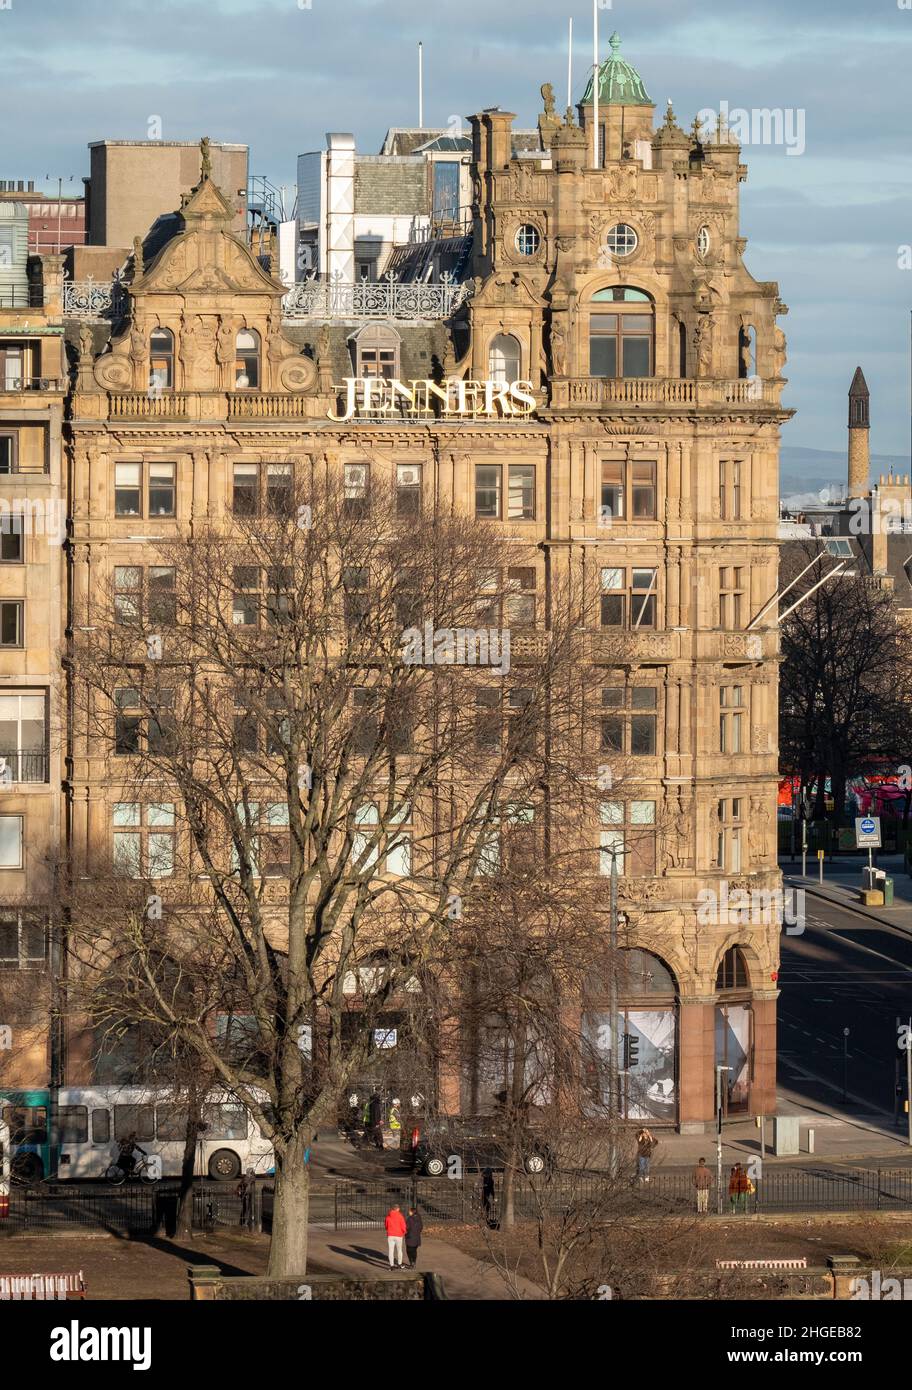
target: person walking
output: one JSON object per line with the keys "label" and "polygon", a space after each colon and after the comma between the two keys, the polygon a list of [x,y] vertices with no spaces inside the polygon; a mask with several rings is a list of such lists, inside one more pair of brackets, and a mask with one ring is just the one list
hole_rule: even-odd
{"label": "person walking", "polygon": [[371,1136],[376,1147],[382,1151],[383,1147],[383,1105],[379,1093],[375,1091],[371,1096],[368,1103],[369,1125]]}
{"label": "person walking", "polygon": [[747,1197],[752,1185],[747,1173],[739,1162],[730,1169],[729,1188],[730,1209],[732,1213],[740,1212],[746,1213]]}
{"label": "person walking", "polygon": [[409,1266],[412,1269],[416,1268],[423,1227],[423,1220],[415,1207],[411,1206],[408,1210],[406,1221],[405,1248]]}
{"label": "person walking", "polygon": [[637,1147],[637,1165],[638,1177],[641,1184],[648,1184],[650,1180],[650,1164],[652,1156],[659,1142],[645,1126],[639,1132],[636,1137]]}
{"label": "person walking", "polygon": [[692,1175],[692,1184],[695,1190],[696,1198],[696,1210],[698,1214],[708,1214],[708,1207],[709,1193],[712,1186],[712,1174],[706,1163],[705,1157],[701,1157],[694,1169]]}
{"label": "person walking", "polygon": [[398,1204],[394,1204],[386,1215],[385,1225],[388,1241],[389,1263],[391,1269],[403,1267],[403,1238],[406,1234],[407,1228],[405,1219]]}
{"label": "person walking", "polygon": [[489,1167],[483,1170],[482,1177],[482,1204],[485,1220],[488,1225],[492,1226],[494,1221],[495,1186],[493,1170]]}
{"label": "person walking", "polygon": [[256,1180],[253,1168],[248,1168],[238,1184],[237,1193],[241,1200],[240,1225],[249,1231],[253,1231],[254,1225]]}

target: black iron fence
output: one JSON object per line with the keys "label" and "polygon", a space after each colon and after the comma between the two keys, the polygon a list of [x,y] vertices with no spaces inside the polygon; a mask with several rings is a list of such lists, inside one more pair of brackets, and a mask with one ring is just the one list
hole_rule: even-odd
{"label": "black iron fence", "polygon": [[[178,1186],[164,1182],[152,1185],[128,1184],[117,1188],[101,1184],[89,1186],[40,1185],[34,1188],[12,1186],[8,1217],[0,1222],[0,1232],[44,1234],[83,1228],[124,1236],[150,1236],[160,1231],[174,1232],[178,1206]],[[248,1199],[239,1196],[237,1183],[214,1183],[206,1181],[194,1187],[192,1224],[197,1229],[269,1230],[271,1222],[272,1194],[259,1182]]]}
{"label": "black iron fence", "polygon": [[[912,1211],[912,1168],[887,1169],[767,1167],[753,1179],[754,1191],[733,1199],[728,1195],[728,1172],[723,1172],[721,1211],[735,1214],[874,1211]],[[427,1221],[466,1224],[485,1218],[498,1220],[503,1206],[503,1174],[497,1173],[486,1197],[479,1174],[466,1174],[461,1178],[414,1178],[338,1183],[334,1196],[334,1223],[337,1230],[381,1225],[391,1205],[415,1206]],[[645,1215],[694,1211],[696,1202],[690,1171],[661,1172],[654,1169],[649,1184],[620,1186],[597,1173],[555,1175],[550,1178],[517,1177],[514,1187],[514,1210],[519,1219],[534,1217],[544,1211],[555,1217],[563,1211],[590,1212],[594,1218],[620,1206]],[[720,1209],[715,1182],[707,1206],[711,1213]]]}
{"label": "black iron fence", "polygon": [[[480,1173],[467,1172],[459,1179],[404,1176],[397,1178],[315,1184],[311,1192],[311,1220],[341,1230],[380,1227],[392,1204],[417,1207],[427,1223],[470,1224],[501,1219],[504,1199],[504,1174],[496,1172],[487,1188]],[[81,1228],[140,1237],[173,1232],[177,1213],[178,1189],[174,1182],[151,1185],[129,1184],[125,1186],[42,1184],[34,1188],[12,1187],[8,1217],[0,1221],[0,1233],[52,1233]],[[912,1211],[912,1167],[872,1169],[832,1167],[798,1168],[765,1165],[762,1176],[754,1176],[754,1191],[732,1201],[728,1196],[727,1173],[723,1172],[722,1211],[727,1214]],[[648,1185],[610,1183],[601,1173],[566,1173],[536,1178],[517,1176],[514,1186],[514,1208],[517,1219],[532,1219],[544,1210],[553,1217],[567,1211],[598,1220],[610,1210],[650,1216],[685,1214],[696,1208],[690,1172],[654,1170]],[[206,1230],[271,1231],[273,1192],[270,1184],[257,1183],[249,1200],[239,1194],[237,1182],[217,1183],[206,1180],[195,1185],[193,1197],[193,1227]],[[715,1185],[709,1194],[709,1212],[719,1210]]]}

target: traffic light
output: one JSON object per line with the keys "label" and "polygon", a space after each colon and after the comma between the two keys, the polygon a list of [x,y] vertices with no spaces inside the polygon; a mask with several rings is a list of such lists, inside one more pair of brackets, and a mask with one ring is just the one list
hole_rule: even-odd
{"label": "traffic light", "polygon": [[623,1040],[623,1069],[627,1071],[638,1065],[638,1051],[639,1037],[625,1032]]}

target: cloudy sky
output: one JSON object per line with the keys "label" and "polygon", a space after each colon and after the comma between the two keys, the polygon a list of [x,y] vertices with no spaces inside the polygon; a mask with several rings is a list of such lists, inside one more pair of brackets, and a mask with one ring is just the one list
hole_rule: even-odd
{"label": "cloudy sky", "polygon": [[[426,123],[446,125],[451,117],[493,105],[516,112],[520,126],[535,123],[541,82],[552,81],[564,105],[568,17],[574,17],[574,98],[579,99],[592,58],[590,0],[203,0],[0,0],[0,46],[7,110],[23,117],[3,132],[0,178],[79,179],[88,171],[86,145],[91,139],[147,139],[150,118],[161,117],[163,139],[211,138],[250,144],[252,170],[292,189],[297,153],[322,147],[326,130],[352,130],[363,152],[376,152],[388,126],[417,124],[417,42],[425,42]],[[860,362],[872,392],[872,450],[909,457],[909,357],[912,269],[900,269],[899,249],[912,242],[912,146],[908,136],[912,0],[614,0],[599,11],[604,45],[615,27],[660,111],[670,96],[683,126],[701,109],[774,108],[791,113],[793,138],[803,129],[804,153],[789,155],[786,145],[745,147],[750,176],[742,191],[742,233],[748,238],[747,263],[758,280],[777,280],[791,312],[782,323],[789,340],[788,403],[799,411],[786,433],[789,445],[843,450],[847,385]]]}

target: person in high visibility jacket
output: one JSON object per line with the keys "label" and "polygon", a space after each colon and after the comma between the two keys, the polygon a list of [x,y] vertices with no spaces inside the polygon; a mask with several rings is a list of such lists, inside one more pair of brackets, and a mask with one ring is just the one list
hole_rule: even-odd
{"label": "person in high visibility jacket", "polygon": [[398,1098],[394,1098],[391,1104],[391,1108],[389,1114],[389,1127],[393,1132],[400,1132],[402,1127],[400,1109],[401,1102]]}

